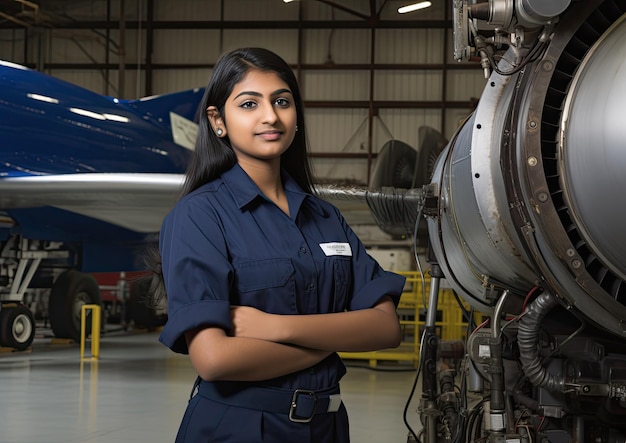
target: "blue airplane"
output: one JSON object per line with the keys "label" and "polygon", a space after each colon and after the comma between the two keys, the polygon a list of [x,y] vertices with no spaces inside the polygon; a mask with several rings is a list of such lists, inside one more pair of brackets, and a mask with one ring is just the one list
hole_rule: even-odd
{"label": "blue airplane", "polygon": [[[24,350],[31,345],[35,335],[34,311],[41,310],[41,301],[47,299],[47,317],[55,337],[80,340],[81,309],[84,304],[102,304],[101,287],[94,274],[131,273],[145,270],[140,258],[149,244],[156,244],[162,219],[175,203],[197,134],[196,112],[205,89],[201,88],[134,100],[123,100],[104,96],[14,63],[0,61],[0,135],[1,139],[0,186],[0,346]],[[394,199],[387,203],[383,187],[418,187],[428,181],[428,166],[445,145],[445,139],[433,128],[421,127],[419,156],[414,149],[396,140],[387,143],[381,150],[381,160],[374,169],[373,189],[327,185],[316,186],[316,192],[339,207],[349,223],[377,223],[383,231],[393,235],[413,224],[417,211],[404,210],[399,218],[387,218],[402,190],[397,189]],[[133,290],[139,298],[146,283],[135,282],[131,287],[129,303],[135,323],[152,326],[164,318],[133,298]],[[406,185],[398,184],[409,169],[413,171]],[[418,207],[409,192],[406,196],[408,207]],[[395,177],[397,169],[403,171],[402,177]]]}
{"label": "blue airplane", "polygon": [[0,345],[22,350],[31,346],[35,333],[34,315],[29,307],[48,293],[48,316],[54,336],[78,340],[80,336],[80,314],[82,304],[100,304],[99,285],[90,273],[140,270],[139,256],[147,244],[156,240],[161,220],[175,201],[195,139],[195,114],[203,93],[201,88],[135,100],[123,100],[101,95],[20,65],[0,61],[0,131],[1,143],[0,182]]}

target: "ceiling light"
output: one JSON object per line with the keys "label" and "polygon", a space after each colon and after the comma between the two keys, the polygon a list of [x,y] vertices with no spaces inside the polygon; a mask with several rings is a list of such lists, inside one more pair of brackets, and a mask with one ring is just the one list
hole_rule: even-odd
{"label": "ceiling light", "polygon": [[401,14],[410,12],[430,7],[433,4],[429,1],[422,1],[424,2],[420,2],[405,6],[401,7],[398,9],[398,13],[402,13]]}

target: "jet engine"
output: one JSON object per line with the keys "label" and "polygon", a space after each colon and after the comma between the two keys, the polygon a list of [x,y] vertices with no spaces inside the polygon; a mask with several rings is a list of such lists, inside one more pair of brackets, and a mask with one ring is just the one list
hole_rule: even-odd
{"label": "jet engine", "polygon": [[[424,428],[420,438],[429,442],[626,442],[626,205],[622,199],[626,193],[626,0],[496,0],[482,1],[454,0],[455,59],[477,59],[486,75],[486,86],[474,112],[463,123],[437,160],[431,181],[424,189],[423,214],[427,220],[435,284],[441,276],[465,302],[470,326],[462,357],[446,351],[453,348],[424,336],[424,386],[420,408]],[[455,389],[453,379],[461,375],[461,389]]]}

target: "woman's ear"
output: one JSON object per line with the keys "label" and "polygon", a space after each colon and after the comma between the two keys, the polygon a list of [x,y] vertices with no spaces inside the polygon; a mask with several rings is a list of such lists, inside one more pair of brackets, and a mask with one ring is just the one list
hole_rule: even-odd
{"label": "woman's ear", "polygon": [[218,137],[224,137],[227,131],[222,117],[218,110],[215,106],[209,106],[206,111],[209,122],[213,130]]}

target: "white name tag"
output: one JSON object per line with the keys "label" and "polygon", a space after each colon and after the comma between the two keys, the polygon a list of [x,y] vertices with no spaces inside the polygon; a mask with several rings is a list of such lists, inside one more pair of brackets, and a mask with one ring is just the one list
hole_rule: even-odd
{"label": "white name tag", "polygon": [[330,243],[320,243],[320,246],[326,256],[337,256],[335,255],[344,256],[352,256],[351,248],[349,243],[342,243],[332,242]]}

